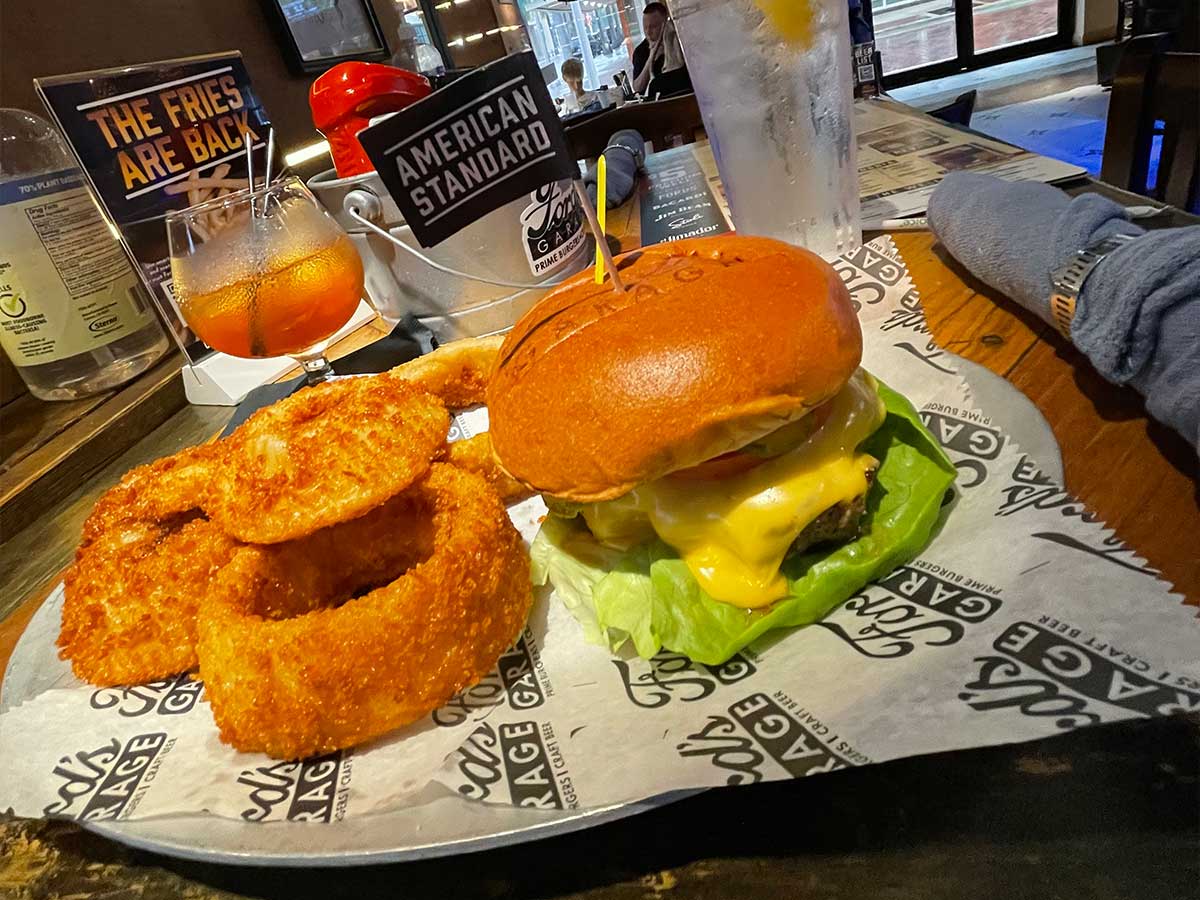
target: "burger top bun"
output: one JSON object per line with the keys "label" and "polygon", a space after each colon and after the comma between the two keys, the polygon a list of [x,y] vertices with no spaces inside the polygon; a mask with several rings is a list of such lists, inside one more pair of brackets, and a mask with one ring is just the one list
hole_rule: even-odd
{"label": "burger top bun", "polygon": [[837,273],[815,254],[772,239],[728,235],[653,246],[617,258],[627,292],[616,294],[609,281],[595,286],[590,270],[565,283],[538,302],[516,325],[503,344],[487,394],[493,449],[502,467],[535,491],[578,503],[616,499],[637,485],[741,447],[798,418],[839,391],[861,362],[862,333],[847,291]]}

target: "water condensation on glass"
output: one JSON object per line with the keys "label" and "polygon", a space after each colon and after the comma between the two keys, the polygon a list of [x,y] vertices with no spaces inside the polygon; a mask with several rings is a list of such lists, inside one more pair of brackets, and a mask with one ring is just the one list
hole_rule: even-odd
{"label": "water condensation on glass", "polygon": [[785,41],[753,0],[675,0],[672,9],[706,128],[738,230],[796,243],[829,258],[848,251],[861,242],[857,176],[852,128],[852,86],[846,0],[795,0],[810,4],[813,19],[811,47]]}
{"label": "water condensation on glass", "polygon": [[248,205],[241,207],[212,231],[205,243],[195,245],[192,253],[173,257],[172,262],[177,294],[206,294],[229,284],[253,279],[283,268],[334,243],[341,233],[318,207],[305,197],[285,194],[282,199],[273,195],[266,214],[251,215]]}

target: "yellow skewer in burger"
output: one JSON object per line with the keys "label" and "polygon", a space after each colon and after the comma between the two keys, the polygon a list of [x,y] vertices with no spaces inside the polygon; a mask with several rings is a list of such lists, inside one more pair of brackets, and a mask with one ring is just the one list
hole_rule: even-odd
{"label": "yellow skewer in burger", "polygon": [[[534,563],[593,634],[614,646],[631,636],[640,652],[649,656],[663,645],[703,662],[720,662],[767,628],[813,621],[865,583],[918,552],[927,541],[954,470],[907,402],[861,369],[862,333],[849,296],[838,274],[817,256],[786,244],[762,238],[723,236],[652,247],[624,257],[621,275],[630,289],[622,296],[585,278],[574,279],[543,299],[519,322],[502,346],[488,393],[493,448],[499,462],[514,478],[544,495],[552,513],[534,547]],[[876,483],[903,481],[902,498]]]}

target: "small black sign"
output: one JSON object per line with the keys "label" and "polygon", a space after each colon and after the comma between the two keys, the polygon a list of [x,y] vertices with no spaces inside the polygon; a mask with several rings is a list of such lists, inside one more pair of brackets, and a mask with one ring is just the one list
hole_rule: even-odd
{"label": "small black sign", "polygon": [[879,91],[874,61],[875,49],[875,42],[872,40],[853,44],[852,51],[853,55],[854,97],[859,98],[868,98],[876,96]]}
{"label": "small black sign", "polygon": [[729,232],[730,228],[713,194],[708,181],[690,146],[686,146],[649,157],[645,162],[647,189],[641,200],[641,241],[643,246]]}
{"label": "small black sign", "polygon": [[493,210],[548,183],[580,176],[533,52],[510,56],[479,69],[357,135],[420,245],[430,248]]}

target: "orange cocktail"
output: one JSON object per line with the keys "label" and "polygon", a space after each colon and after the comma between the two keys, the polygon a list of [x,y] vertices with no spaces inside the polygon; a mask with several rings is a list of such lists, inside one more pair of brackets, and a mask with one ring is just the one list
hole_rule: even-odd
{"label": "orange cocktail", "polygon": [[171,215],[168,219],[174,292],[184,319],[201,340],[212,348],[239,357],[295,356],[310,370],[325,366],[323,355],[326,341],[351,319],[362,296],[364,275],[361,258],[347,235],[296,179],[288,179],[268,190],[244,191]]}
{"label": "orange cocktail", "polygon": [[357,307],[363,290],[363,267],[357,252],[347,236],[340,236],[330,244],[300,257],[269,261],[266,269],[200,294],[180,293],[181,310],[189,325],[208,346],[238,357],[265,357],[295,354],[328,339],[349,320]]}

